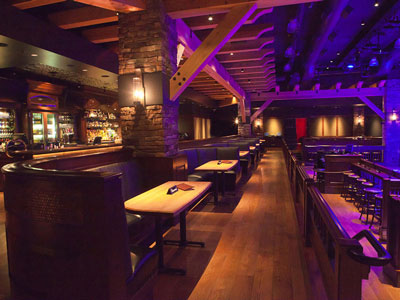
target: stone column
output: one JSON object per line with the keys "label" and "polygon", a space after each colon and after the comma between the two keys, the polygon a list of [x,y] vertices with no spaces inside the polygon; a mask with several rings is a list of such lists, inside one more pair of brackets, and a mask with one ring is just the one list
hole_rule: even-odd
{"label": "stone column", "polygon": [[400,104],[400,79],[388,79],[386,85],[386,93],[384,97],[383,105],[385,114],[385,119],[382,130],[384,150],[384,163],[393,166],[399,166],[400,158],[400,120],[399,116]]}
{"label": "stone column", "polygon": [[240,119],[238,126],[238,135],[240,136],[247,137],[251,137],[252,135],[252,127],[250,122],[251,110],[251,104],[250,97],[246,97],[245,102],[245,110],[246,120],[241,120],[241,113],[240,104],[238,104],[238,111],[239,121]]}
{"label": "stone column", "polygon": [[[146,96],[143,103],[137,103],[121,108],[121,124],[123,145],[133,148],[134,156],[170,156],[176,154],[178,149],[178,115],[179,99],[173,102],[169,101],[169,80],[177,69],[177,37],[175,21],[166,14],[162,0],[146,0],[146,10],[119,15],[119,75],[142,73],[145,87],[147,75],[159,75],[151,78],[153,82],[150,89],[157,90],[160,98],[149,102]],[[150,91],[145,90],[145,95]],[[156,85],[153,84],[156,79]]]}
{"label": "stone column", "polygon": [[353,109],[353,136],[364,136],[365,132],[365,107],[363,106],[354,106]]}

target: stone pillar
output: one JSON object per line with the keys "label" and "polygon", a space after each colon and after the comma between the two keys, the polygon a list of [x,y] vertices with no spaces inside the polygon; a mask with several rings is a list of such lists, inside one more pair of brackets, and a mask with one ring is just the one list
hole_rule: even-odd
{"label": "stone pillar", "polygon": [[364,136],[365,134],[365,107],[363,106],[354,106],[353,109],[353,136]]}
{"label": "stone pillar", "polygon": [[[123,144],[133,149],[134,155],[139,156],[170,156],[176,154],[178,149],[178,116],[179,100],[173,102],[169,100],[169,80],[177,69],[177,37],[175,21],[166,14],[162,0],[146,0],[146,10],[119,15],[119,75],[142,73],[144,79],[145,95],[144,103],[132,103],[132,105],[126,106],[126,101],[120,99],[120,103],[124,101],[125,107],[121,107],[121,124]],[[152,78],[151,92],[158,91],[159,99],[147,101],[146,78],[150,75],[160,75]]]}
{"label": "stone pillar", "polygon": [[400,118],[399,114],[400,108],[400,79],[388,79],[386,85],[386,93],[384,97],[383,105],[385,114],[385,119],[382,130],[384,150],[384,163],[391,166],[400,166]]}
{"label": "stone pillar", "polygon": [[250,97],[246,97],[245,102],[245,110],[246,120],[241,120],[241,113],[240,104],[238,104],[238,111],[239,121],[240,119],[238,126],[238,135],[240,136],[247,137],[251,137],[252,135],[252,127],[250,122],[251,110],[251,104]]}

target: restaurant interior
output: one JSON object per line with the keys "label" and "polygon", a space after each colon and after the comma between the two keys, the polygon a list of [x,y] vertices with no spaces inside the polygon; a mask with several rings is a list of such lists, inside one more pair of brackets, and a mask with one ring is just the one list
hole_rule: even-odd
{"label": "restaurant interior", "polygon": [[0,300],[296,300],[396,300],[400,296],[400,0],[1,0],[0,8]]}

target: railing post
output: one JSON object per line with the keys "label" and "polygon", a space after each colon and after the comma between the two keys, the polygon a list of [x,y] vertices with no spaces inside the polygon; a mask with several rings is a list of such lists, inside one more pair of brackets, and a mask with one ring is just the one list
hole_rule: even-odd
{"label": "railing post", "polygon": [[379,232],[380,240],[385,241],[387,240],[387,234],[388,214],[388,207],[390,192],[390,179],[383,179],[382,182],[383,191],[382,208],[382,216],[381,225],[379,229]]}

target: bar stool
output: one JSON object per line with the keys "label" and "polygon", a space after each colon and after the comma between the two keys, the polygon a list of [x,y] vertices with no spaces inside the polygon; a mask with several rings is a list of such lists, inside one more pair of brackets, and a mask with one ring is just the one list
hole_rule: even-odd
{"label": "bar stool", "polygon": [[354,203],[354,204],[358,209],[360,205],[360,204],[363,200],[364,196],[364,188],[363,183],[365,183],[368,181],[364,178],[360,177],[356,179],[355,184]]}
{"label": "bar stool", "polygon": [[366,215],[365,224],[368,224],[368,219],[371,212],[371,215],[374,215],[376,203],[377,203],[376,198],[375,196],[380,193],[382,193],[382,190],[374,188],[365,188],[364,191],[364,200],[362,204],[361,203],[360,219],[359,217],[360,221],[362,217],[365,213]]}
{"label": "bar stool", "polygon": [[382,215],[382,208],[383,194],[381,193],[377,193],[379,194],[375,194],[374,197],[375,202],[374,209],[372,215],[372,219],[369,228],[371,228],[375,219],[377,219],[379,226],[381,225]]}
{"label": "bar stool", "polygon": [[[356,180],[361,177],[357,175],[348,175],[349,183],[348,189],[348,193],[350,200],[348,201],[353,201],[355,198],[355,194],[357,190],[356,189]],[[347,202],[347,199],[346,200]]]}
{"label": "bar stool", "polygon": [[350,182],[349,177],[351,175],[356,175],[351,171],[344,171],[343,174],[343,182],[341,196],[342,197],[346,200],[347,196],[349,196],[348,191],[349,186]]}

